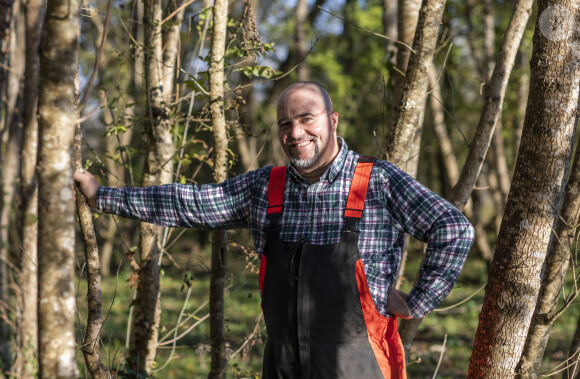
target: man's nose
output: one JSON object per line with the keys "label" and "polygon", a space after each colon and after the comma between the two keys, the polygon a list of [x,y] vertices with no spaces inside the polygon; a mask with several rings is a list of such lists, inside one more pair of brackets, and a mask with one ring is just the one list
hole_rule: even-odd
{"label": "man's nose", "polygon": [[304,133],[303,134],[303,129],[301,124],[298,120],[294,120],[292,123],[291,130],[289,131],[289,135],[290,137],[295,139],[302,136]]}

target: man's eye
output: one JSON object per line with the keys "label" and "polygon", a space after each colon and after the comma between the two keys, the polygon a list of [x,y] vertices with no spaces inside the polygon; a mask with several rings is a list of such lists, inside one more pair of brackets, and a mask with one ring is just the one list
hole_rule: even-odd
{"label": "man's eye", "polygon": [[313,121],[313,118],[311,117],[302,117],[300,120],[301,123],[309,123]]}
{"label": "man's eye", "polygon": [[286,129],[292,124],[289,122],[282,122],[284,123],[280,123],[279,126],[280,129]]}

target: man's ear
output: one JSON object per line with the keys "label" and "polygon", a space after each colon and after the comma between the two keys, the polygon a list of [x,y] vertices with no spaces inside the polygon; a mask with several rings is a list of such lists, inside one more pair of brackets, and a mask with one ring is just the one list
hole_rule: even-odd
{"label": "man's ear", "polygon": [[332,111],[329,116],[332,127],[333,132],[337,132],[337,128],[339,116],[338,112],[334,111]]}

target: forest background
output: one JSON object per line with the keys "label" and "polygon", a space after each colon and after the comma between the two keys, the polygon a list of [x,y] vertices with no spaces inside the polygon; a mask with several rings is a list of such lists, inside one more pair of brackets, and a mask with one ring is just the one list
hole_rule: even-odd
{"label": "forest background", "polygon": [[[536,375],[577,377],[580,344],[577,270],[578,174],[573,157],[578,108],[580,14],[576,2],[388,0],[244,1],[121,1],[95,2],[16,0],[0,3],[1,175],[2,194],[0,270],[0,377],[147,377],[259,377],[265,337],[257,275],[259,263],[248,231],[210,232],[153,227],[96,212],[91,219],[82,197],[76,196],[80,226],[73,220],[71,167],[88,169],[106,186],[138,186],[176,182],[198,184],[217,182],[265,165],[286,163],[277,139],[275,105],[280,91],[295,80],[312,80],[326,86],[340,115],[338,133],[353,151],[393,161],[464,212],[476,228],[476,240],[460,278],[448,299],[421,323],[402,323],[400,330],[406,347],[409,377],[532,377]],[[411,289],[422,258],[423,244],[412,239],[397,284],[404,291]]]}

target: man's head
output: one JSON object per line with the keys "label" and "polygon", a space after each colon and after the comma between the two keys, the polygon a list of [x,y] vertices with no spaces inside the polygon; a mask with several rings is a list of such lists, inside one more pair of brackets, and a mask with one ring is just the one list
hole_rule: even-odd
{"label": "man's head", "polygon": [[277,118],[280,142],[284,151],[294,165],[303,173],[310,173],[328,165],[335,157],[339,150],[336,132],[338,121],[338,113],[333,110],[331,99],[326,89],[318,84],[310,82],[298,82],[285,89],[279,97],[277,109]]}

